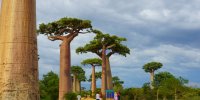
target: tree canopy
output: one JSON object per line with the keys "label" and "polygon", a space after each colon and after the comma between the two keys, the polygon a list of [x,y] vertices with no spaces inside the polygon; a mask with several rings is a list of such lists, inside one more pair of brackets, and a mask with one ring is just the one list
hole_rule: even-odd
{"label": "tree canopy", "polygon": [[126,38],[119,37],[115,35],[105,34],[104,35],[101,31],[97,30],[93,30],[94,33],[96,33],[96,37],[95,35],[94,40],[90,41],[89,43],[82,47],[77,48],[76,52],[79,53],[84,53],[91,52],[96,54],[100,56],[98,57],[101,57],[102,47],[105,46],[108,51],[107,52],[107,56],[111,56],[112,54],[117,53],[121,55],[126,56],[128,54],[130,54],[130,51],[128,47],[120,43],[127,40],[126,39]]}
{"label": "tree canopy", "polygon": [[72,66],[71,69],[71,73],[74,75],[76,75],[79,81],[86,81],[85,71],[81,68],[83,67],[77,66]]}
{"label": "tree canopy", "polygon": [[116,85],[120,85],[119,84],[121,85],[125,83],[124,82],[123,80],[122,82],[118,76],[114,76],[113,78],[112,76],[112,79],[114,86]]}
{"label": "tree canopy", "polygon": [[[95,72],[95,78],[97,79],[101,79],[102,72]],[[91,74],[89,79],[88,80],[90,83],[92,80],[92,74]]]}
{"label": "tree canopy", "polygon": [[44,79],[40,80],[39,85],[40,83],[40,96],[41,100],[57,100],[58,96],[58,91],[59,79],[57,74],[51,71],[52,72],[46,73],[48,74],[43,75],[43,78]]}
{"label": "tree canopy", "polygon": [[166,72],[160,72],[157,74],[155,74],[155,78],[154,81],[155,85],[158,85],[156,86],[160,85],[161,82],[166,80],[170,78],[174,78],[176,77],[171,74],[172,73]]}
{"label": "tree canopy", "polygon": [[91,32],[92,28],[91,21],[89,20],[84,20],[76,18],[74,18],[64,17],[57,21],[52,22],[45,24],[43,23],[39,25],[39,29],[37,30],[38,34],[43,34],[49,36],[48,38],[53,41],[56,40],[64,40],[64,39],[63,35],[64,36],[71,40],[80,33],[82,33],[82,34]]}
{"label": "tree canopy", "polygon": [[98,58],[92,58],[84,60],[80,63],[82,64],[85,65],[89,65],[87,64],[94,66],[101,66],[102,62],[102,60]]}
{"label": "tree canopy", "polygon": [[162,67],[163,66],[162,63],[158,62],[152,62],[145,64],[143,67],[143,68],[145,71],[146,72],[153,72],[158,69]]}

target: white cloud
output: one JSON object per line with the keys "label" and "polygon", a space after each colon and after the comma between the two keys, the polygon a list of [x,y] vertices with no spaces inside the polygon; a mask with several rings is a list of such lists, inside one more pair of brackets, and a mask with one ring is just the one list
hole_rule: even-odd
{"label": "white cloud", "polygon": [[[117,55],[111,57],[111,61],[114,66],[122,66],[126,65],[127,66],[136,65],[141,65],[139,67],[143,66],[140,64],[143,64],[152,61],[158,61],[164,64],[164,66],[171,65],[169,66],[173,65],[179,68],[180,69],[182,69],[187,68],[185,69],[192,68],[200,68],[198,65],[200,65],[200,49],[194,49],[187,47],[180,47],[173,45],[167,44],[163,44],[161,45],[156,47],[141,49],[131,49],[131,55],[129,55],[125,58],[119,56],[115,56]],[[123,61],[124,62],[119,62],[119,61]]]}
{"label": "white cloud", "polygon": [[194,88],[199,88],[200,87],[200,83],[194,82],[190,82],[186,85]]}

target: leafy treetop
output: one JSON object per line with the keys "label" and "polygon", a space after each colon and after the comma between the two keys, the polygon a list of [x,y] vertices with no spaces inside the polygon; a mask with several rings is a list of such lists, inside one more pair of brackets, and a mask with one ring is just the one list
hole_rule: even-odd
{"label": "leafy treetop", "polygon": [[[158,86],[162,84],[163,83],[167,82],[171,82],[172,84],[176,84],[174,83],[178,84],[183,85],[189,82],[187,81],[189,80],[182,78],[184,77],[179,77],[177,78],[169,72],[159,72],[159,73],[155,75],[155,80],[154,81],[156,86]],[[172,82],[173,80],[174,82],[175,83]]]}
{"label": "leafy treetop", "polygon": [[112,76],[112,80],[114,85],[117,85],[122,84],[120,85],[124,84],[124,82],[123,80],[122,82],[118,76],[114,76],[113,78]]}
{"label": "leafy treetop", "polygon": [[162,63],[158,62],[152,62],[145,64],[143,67],[143,68],[145,71],[146,72],[153,72],[158,69],[162,67],[163,66]]}
{"label": "leafy treetop", "polygon": [[77,75],[76,76],[79,80],[80,81],[86,81],[85,71],[79,66],[72,66],[71,68],[71,72],[73,75]]}
{"label": "leafy treetop", "polygon": [[89,65],[87,64],[94,66],[101,66],[102,62],[102,60],[98,58],[90,58],[92,59],[87,59],[82,61],[81,64],[85,65]]}
{"label": "leafy treetop", "polygon": [[[74,18],[64,17],[57,21],[51,22],[52,23],[44,24],[45,23],[40,24],[39,29],[36,31],[40,34],[43,34],[49,36],[49,39],[53,41],[56,40],[63,40],[63,37],[60,36],[65,36],[67,35],[69,37],[73,35],[76,36],[79,34],[77,33],[87,33],[91,32],[92,28],[91,21],[89,20],[84,20],[76,18]],[[70,34],[72,35],[69,35]]]}
{"label": "leafy treetop", "polygon": [[77,48],[76,52],[79,53],[84,53],[91,52],[96,54],[100,57],[101,57],[102,49],[104,46],[107,51],[108,49],[107,53],[107,55],[109,58],[112,54],[117,53],[121,55],[126,56],[126,54],[130,54],[130,51],[128,47],[120,43],[127,40],[126,39],[126,38],[119,37],[115,35],[105,34],[104,35],[101,31],[97,30],[93,30],[94,33],[96,33],[96,37],[95,35],[94,40],[90,41],[89,43],[82,47]]}
{"label": "leafy treetop", "polygon": [[158,86],[161,82],[166,80],[170,78],[175,78],[175,76],[168,72],[159,72],[159,73],[155,75],[155,79],[154,82],[156,83],[154,84]]}
{"label": "leafy treetop", "polygon": [[[101,79],[102,72],[95,72],[95,76],[96,80],[99,79]],[[92,80],[92,74],[91,74],[89,79],[88,80],[90,83]]]}
{"label": "leafy treetop", "polygon": [[40,87],[40,98],[43,100],[56,100],[58,98],[59,82],[59,78],[57,74],[51,71],[47,73],[48,74],[43,75],[42,81],[41,79],[39,83]]}

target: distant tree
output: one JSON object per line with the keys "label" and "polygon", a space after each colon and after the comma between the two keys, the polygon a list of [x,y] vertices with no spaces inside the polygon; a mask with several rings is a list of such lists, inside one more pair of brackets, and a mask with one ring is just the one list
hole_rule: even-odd
{"label": "distant tree", "polygon": [[150,87],[150,83],[144,83],[142,87],[144,100],[155,100],[155,98],[153,94],[152,89]]}
{"label": "distant tree", "polygon": [[[168,89],[167,91],[168,88],[164,85],[166,84],[162,84],[161,86],[162,81],[165,81],[170,78],[175,78],[171,73],[167,72],[160,72],[157,74],[155,74],[154,82],[154,86],[156,90],[157,100],[159,100],[159,91],[161,91],[164,96],[164,99],[166,99],[166,95],[168,95],[168,91],[167,93]],[[163,85],[165,86],[162,86]]]}
{"label": "distant tree", "polygon": [[91,65],[92,67],[92,74],[91,87],[92,95],[93,97],[96,89],[96,83],[95,70],[96,65],[97,66],[101,66],[102,62],[102,60],[98,58],[90,58],[92,59],[87,59],[82,61],[81,64],[86,65]]}
{"label": "distant tree", "polygon": [[178,93],[179,92],[180,93],[182,92],[184,88],[184,84],[185,84],[189,81],[181,77],[177,78],[175,76],[168,72],[161,72],[155,75],[155,81],[154,79],[155,86],[157,90],[157,100],[159,100],[158,94],[159,96],[159,90],[161,95],[162,94],[163,95],[163,99],[165,99],[166,100],[168,95],[174,95],[174,100],[177,100],[178,96],[177,92]]}
{"label": "distant tree", "polygon": [[[111,69],[107,69],[108,64],[105,63],[108,61],[107,57],[109,57],[113,54],[117,52],[119,49],[118,47],[119,45],[121,49],[120,50],[125,50],[122,52],[118,54],[123,54],[125,55],[130,52],[128,48],[125,46],[119,43],[123,42],[121,41],[126,41],[126,39],[125,38],[121,38],[116,36],[115,35],[111,36],[108,34],[103,34],[101,31],[97,30],[92,31],[97,34],[94,39],[95,40],[90,41],[90,43],[85,45],[84,47],[80,47],[75,51],[78,53],[84,53],[91,52],[97,54],[101,59],[102,57],[102,84],[101,89],[103,97],[105,97],[105,90],[107,89],[107,85],[111,85],[110,87],[112,87],[112,82],[112,78],[111,71],[106,71]],[[107,78],[109,79],[108,81],[110,81],[110,83],[107,83],[107,79]]]}
{"label": "distant tree", "polygon": [[160,85],[162,81],[166,80],[170,78],[174,78],[176,77],[169,72],[165,72],[167,71],[163,72],[160,72],[156,74],[155,73],[154,80],[154,86],[156,87]]}
{"label": "distant tree", "polygon": [[145,72],[149,72],[150,74],[150,84],[152,90],[153,88],[154,74],[154,71],[157,70],[163,66],[162,63],[158,62],[152,62],[145,64],[143,67],[143,68]]}
{"label": "distant tree", "polygon": [[70,44],[73,39],[80,34],[88,33],[90,32],[92,27],[91,22],[92,21],[87,20],[83,20],[81,19],[64,17],[57,21],[52,22],[47,24],[41,23],[43,24],[40,24],[38,32],[39,34],[43,34],[49,37],[48,38],[48,39],[53,41],[57,40],[61,40],[62,42],[60,45],[60,74],[59,95],[59,100],[63,99],[64,98],[64,94],[68,93],[72,91],[72,85],[70,71],[71,62],[70,49]]}
{"label": "distant tree", "polygon": [[77,93],[80,93],[81,91],[81,81],[86,81],[85,72],[80,66],[72,66],[71,68],[71,72],[73,75],[73,91]]}
{"label": "distant tree", "polygon": [[118,76],[114,76],[113,78],[112,76],[112,80],[113,86],[115,91],[119,91],[123,89],[123,87],[124,81],[121,81],[119,77]]}
{"label": "distant tree", "polygon": [[[101,79],[102,72],[95,72],[95,76],[96,80],[99,79]],[[89,80],[88,78],[88,82],[91,82],[92,80],[92,75],[91,73]]]}
{"label": "distant tree", "polygon": [[59,91],[58,87],[59,83],[59,79],[57,74],[51,71],[51,72],[48,73],[44,75],[43,76],[42,81],[41,79],[39,83],[40,87],[40,99],[43,100],[57,100],[58,98],[58,89]]}
{"label": "distant tree", "polygon": [[179,78],[178,76],[178,79],[182,85],[186,84],[190,81],[180,76]]}

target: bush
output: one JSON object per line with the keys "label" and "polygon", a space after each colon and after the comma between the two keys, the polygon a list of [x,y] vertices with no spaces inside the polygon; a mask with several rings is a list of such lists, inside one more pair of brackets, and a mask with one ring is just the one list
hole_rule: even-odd
{"label": "bush", "polygon": [[77,100],[77,94],[72,92],[70,93],[65,94],[65,99],[68,100]]}

